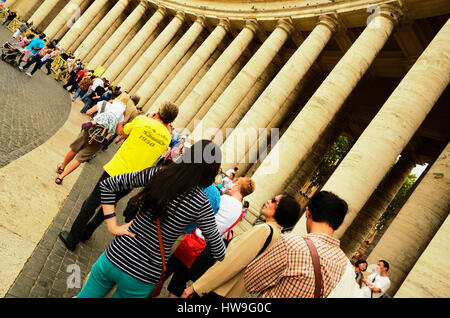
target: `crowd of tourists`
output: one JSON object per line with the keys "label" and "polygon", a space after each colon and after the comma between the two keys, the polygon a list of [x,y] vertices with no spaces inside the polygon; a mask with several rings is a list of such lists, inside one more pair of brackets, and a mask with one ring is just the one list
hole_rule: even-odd
{"label": "crowd of tourists", "polygon": [[[294,228],[301,215],[301,207],[294,197],[284,192],[268,199],[261,211],[265,221],[236,236],[233,230],[248,214],[249,203],[243,199],[253,193],[258,185],[250,177],[238,177],[238,166],[223,173],[221,148],[209,140],[200,140],[192,144],[186,135],[181,135],[171,126],[179,112],[177,105],[168,101],[161,104],[156,112],[144,114],[139,106],[139,96],[133,96],[112,85],[107,79],[96,76],[69,52],[63,52],[56,41],[44,43],[45,35],[20,37],[15,32],[19,45],[28,51],[25,63],[20,69],[25,70],[33,66],[30,77],[45,64],[50,75],[52,62],[58,55],[66,61],[66,74],[70,78],[63,87],[73,94],[72,102],[80,97],[84,104],[80,112],[92,117],[82,124],[80,134],[71,144],[63,162],[58,164],[55,182],[59,184],[82,163],[90,160],[100,149],[104,149],[114,140],[121,145],[110,161],[103,166],[103,173],[85,200],[69,231],[60,232],[59,237],[67,249],[74,251],[80,242],[87,242],[103,221],[114,238],[92,267],[90,275],[77,297],[82,298],[104,297],[114,289],[114,298],[158,296],[165,280],[171,279],[168,287],[169,297],[203,297],[215,299],[245,297],[247,293],[256,294],[260,297],[382,297],[389,287],[388,263],[380,259],[377,273],[363,277],[368,264],[362,260],[353,266],[340,247],[340,243],[333,235],[343,222],[348,209],[347,203],[331,192],[321,191],[312,197],[305,208],[307,235],[302,236],[292,233],[282,233],[283,229]],[[119,225],[116,207],[118,202],[133,191],[137,189],[123,212],[125,224]],[[18,32],[23,34],[28,24]],[[194,283],[187,287],[189,280]]]}

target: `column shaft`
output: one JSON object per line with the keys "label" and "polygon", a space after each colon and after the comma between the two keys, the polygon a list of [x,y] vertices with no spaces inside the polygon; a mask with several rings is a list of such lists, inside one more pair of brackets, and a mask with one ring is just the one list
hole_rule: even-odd
{"label": "column shaft", "polygon": [[18,0],[7,0],[5,4],[5,6],[11,9],[15,9],[13,7],[17,1]]}
{"label": "column shaft", "polygon": [[174,123],[174,126],[179,127],[184,127],[189,123],[196,113],[202,106],[229,70],[242,54],[253,39],[256,29],[256,23],[250,20],[237,36],[208,71],[205,75],[186,98],[180,106],[180,111],[178,116]]}
{"label": "column shaft", "polygon": [[352,223],[341,237],[341,248],[350,258],[370,231],[376,224],[402,186],[415,164],[414,160],[407,156],[403,155],[390,172],[378,186]]}
{"label": "column shaft", "polygon": [[140,58],[137,63],[133,66],[127,74],[121,81],[120,86],[123,88],[121,89],[130,91],[133,87],[139,80],[148,68],[153,62],[159,54],[167,45],[175,35],[180,28],[184,21],[184,13],[179,12],[172,20],[169,24],[160,34]]}
{"label": "column shaft", "polygon": [[225,164],[231,165],[242,160],[249,148],[249,146],[255,142],[254,138],[255,134],[250,135],[246,134],[268,126],[273,117],[280,111],[280,107],[308,71],[330,39],[336,26],[336,20],[328,17],[321,17],[319,22],[307,38],[296,51],[275,77],[258,99],[253,105],[233,131],[222,146],[223,156]]}
{"label": "column shaft", "polygon": [[[433,237],[448,216],[450,209],[450,170],[450,143],[443,151],[401,209],[397,216],[384,234],[367,259],[369,263],[374,263],[381,259],[386,260],[390,265],[389,274],[391,286],[387,293],[392,296],[397,290]],[[415,283],[429,285],[425,276]],[[438,258],[448,254],[448,249],[440,250]],[[449,274],[441,271],[441,273]]]}
{"label": "column shaft", "polygon": [[45,0],[43,4],[39,7],[37,11],[35,11],[28,21],[30,22],[32,21],[34,27],[38,27],[40,24],[51,11],[59,1],[60,0]]}
{"label": "column shaft", "polygon": [[[334,235],[339,238],[353,221],[356,215],[367,201],[392,164],[414,134],[450,81],[450,56],[446,53],[450,48],[450,19],[443,27],[400,83],[368,126],[335,172],[322,189],[332,191],[349,203],[349,211],[340,229]],[[358,189],[358,195],[354,194],[355,189]],[[302,230],[302,225],[296,225]],[[305,222],[301,218],[300,222]]]}
{"label": "column shaft", "polygon": [[[282,180],[286,180],[296,168],[305,158],[308,152],[318,140],[330,122],[336,115],[350,94],[369,67],[390,36],[394,27],[394,22],[390,14],[395,17],[395,10],[390,6],[382,6],[383,10],[390,9],[388,15],[382,14],[372,19],[370,23],[330,73],[305,105],[275,146],[264,160],[253,176],[254,180],[258,183],[258,188],[248,199],[251,206],[260,206],[268,197],[272,197],[281,191]],[[252,119],[258,116],[268,116],[261,107],[254,117]]]}
{"label": "column shaft", "polygon": [[145,24],[132,40],[122,51],[119,55],[107,69],[104,74],[105,78],[107,78],[111,80],[115,80],[120,73],[127,65],[134,55],[138,52],[140,47],[148,40],[163,19],[166,13],[166,10],[160,7]]}
{"label": "column shaft", "polygon": [[[85,0],[70,0],[72,1],[68,2],[61,12],[60,12],[44,31],[48,38],[53,39],[57,34],[64,26],[68,21],[68,20],[73,13],[77,11],[77,8],[80,8],[81,3]],[[81,9],[80,12],[81,14]]]}
{"label": "column shaft", "polygon": [[286,41],[292,29],[291,22],[281,21],[276,28],[247,63],[239,73],[212,106],[192,134],[193,140],[207,139],[211,139],[214,135],[215,128],[221,128],[226,121],[246,95],[269,64],[278,53],[281,48]]}
{"label": "column shaft", "polygon": [[[224,38],[229,28],[229,23],[225,21],[221,21],[213,31],[197,50],[194,54],[172,80],[167,86],[167,87],[160,95],[153,104],[156,107],[166,101],[170,101],[175,102],[178,97],[179,97],[201,68],[210,57]],[[153,111],[157,108],[150,107],[149,112]]]}
{"label": "column shaft", "polygon": [[99,40],[119,17],[123,12],[131,0],[119,0],[108,13],[100,22],[82,43],[80,46],[74,53],[77,58],[84,59]]}
{"label": "column shaft", "polygon": [[446,220],[415,264],[395,295],[394,298],[450,298],[450,280],[447,278],[450,271],[450,255],[448,251],[448,240],[450,233],[450,218],[447,216]]}
{"label": "column shaft", "polygon": [[75,23],[69,30],[61,40],[59,44],[62,48],[67,49],[75,42],[78,37],[85,29],[94,18],[98,15],[101,10],[108,2],[108,0],[95,0],[84,13]]}
{"label": "column shaft", "polygon": [[176,44],[163,59],[152,73],[146,80],[137,92],[141,99],[141,104],[145,105],[159,87],[164,80],[193,44],[204,29],[205,23],[205,19],[201,16],[193,23]]}
{"label": "column shaft", "polygon": [[146,2],[142,1],[138,5],[113,34],[96,54],[90,61],[87,68],[94,69],[99,65],[102,65],[114,51],[119,46],[126,36],[130,31],[139,21],[143,16],[146,10]]}
{"label": "column shaft", "polygon": [[73,52],[77,51],[76,50],[100,22],[104,15],[106,15],[110,9],[110,2],[109,2],[104,6],[102,7],[97,15],[95,15],[83,31],[67,49]]}
{"label": "column shaft", "polygon": [[193,55],[199,47],[201,45],[198,43],[194,42],[194,43],[191,47],[173,69],[166,78],[161,84],[157,90],[153,95],[148,101],[146,105],[143,105],[144,109],[149,109],[154,105],[155,101],[168,86],[176,75],[180,72],[180,71]]}

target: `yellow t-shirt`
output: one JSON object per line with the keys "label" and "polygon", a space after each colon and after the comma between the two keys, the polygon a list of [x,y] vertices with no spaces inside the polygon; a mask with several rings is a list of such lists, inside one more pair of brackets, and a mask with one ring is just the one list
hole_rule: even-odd
{"label": "yellow t-shirt", "polygon": [[171,136],[167,128],[161,123],[143,115],[137,116],[133,121],[124,126],[124,133],[129,135],[112,159],[102,168],[111,176],[143,170],[152,166],[155,162],[168,148],[171,140]]}

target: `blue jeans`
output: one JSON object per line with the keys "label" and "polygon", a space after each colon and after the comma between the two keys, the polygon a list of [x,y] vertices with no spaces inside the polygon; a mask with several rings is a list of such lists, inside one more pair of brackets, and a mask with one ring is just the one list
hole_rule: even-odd
{"label": "blue jeans", "polygon": [[88,111],[92,106],[92,100],[89,96],[82,110],[80,112],[82,113],[86,113],[87,109]]}
{"label": "blue jeans", "polygon": [[72,101],[75,101],[78,97],[79,96],[84,95],[85,93],[81,88],[77,88],[77,89],[72,99]]}
{"label": "blue jeans", "polygon": [[88,93],[87,93],[82,97],[81,98],[81,99],[84,103],[85,99],[86,99],[92,95],[94,91],[93,90],[89,90]]}
{"label": "blue jeans", "polygon": [[117,283],[118,288],[112,297],[115,298],[148,298],[156,285],[143,282],[133,277],[120,269],[110,262],[104,252],[92,267],[90,276],[85,285],[77,296],[77,298],[104,298]]}

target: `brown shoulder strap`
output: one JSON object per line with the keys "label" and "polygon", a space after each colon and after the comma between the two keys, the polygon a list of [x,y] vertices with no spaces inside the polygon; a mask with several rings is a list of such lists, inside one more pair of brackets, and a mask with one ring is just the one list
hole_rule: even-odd
{"label": "brown shoulder strap", "polygon": [[321,298],[322,293],[323,283],[320,264],[320,261],[318,253],[312,241],[307,237],[303,237],[310,251],[312,258],[314,270],[315,278],[315,283],[314,298]]}
{"label": "brown shoulder strap", "polygon": [[161,256],[162,256],[163,270],[163,276],[165,275],[166,269],[165,255],[163,243],[162,238],[161,228],[160,224],[160,220],[161,219],[157,218],[157,224],[158,236],[160,248]]}

